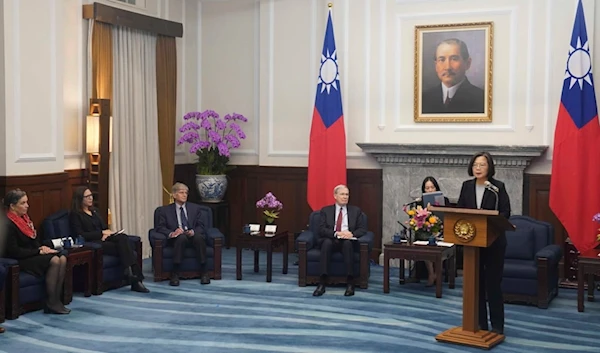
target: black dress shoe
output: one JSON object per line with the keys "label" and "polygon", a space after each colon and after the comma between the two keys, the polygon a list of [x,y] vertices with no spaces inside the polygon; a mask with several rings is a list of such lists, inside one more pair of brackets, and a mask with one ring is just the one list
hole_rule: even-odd
{"label": "black dress shoe", "polygon": [[204,285],[209,284],[210,284],[210,279],[208,275],[209,274],[204,274],[201,276],[201,280],[200,283]]}
{"label": "black dress shoe", "polygon": [[149,293],[150,291],[145,287],[141,281],[136,281],[131,283],[131,291],[132,291],[143,293]]}
{"label": "black dress shoe", "polygon": [[180,282],[177,274],[172,274],[170,278],[170,280],[169,285],[174,286],[179,286]]}
{"label": "black dress shoe", "polygon": [[348,284],[346,290],[344,294],[344,296],[353,296],[354,294],[354,285],[352,284]]}
{"label": "black dress shoe", "polygon": [[326,289],[326,286],[323,284],[318,284],[318,285],[314,292],[313,291],[313,296],[321,296],[325,293]]}

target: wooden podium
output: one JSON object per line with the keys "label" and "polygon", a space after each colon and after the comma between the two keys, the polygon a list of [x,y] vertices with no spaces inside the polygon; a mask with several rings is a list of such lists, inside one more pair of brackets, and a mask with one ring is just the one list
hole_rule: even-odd
{"label": "wooden podium", "polygon": [[514,230],[514,226],[496,211],[473,209],[454,208],[430,206],[429,211],[444,213],[444,241],[464,246],[463,265],[463,313],[462,326],[454,327],[439,334],[435,337],[437,341],[466,345],[485,349],[489,349],[503,341],[506,336],[489,331],[479,329],[479,248],[488,247],[494,242],[499,235],[508,230]]}

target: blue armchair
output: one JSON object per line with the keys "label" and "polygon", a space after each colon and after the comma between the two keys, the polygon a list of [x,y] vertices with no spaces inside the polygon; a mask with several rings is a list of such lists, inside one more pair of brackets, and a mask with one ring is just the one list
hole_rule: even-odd
{"label": "blue armchair", "polygon": [[558,265],[562,255],[561,247],[554,244],[554,227],[549,223],[539,221],[527,216],[511,216],[509,221],[516,226],[516,230],[506,232],[507,244],[502,284],[505,302],[521,302],[536,305],[540,308],[547,308],[550,302],[558,293],[559,272]]}
{"label": "blue armchair", "polygon": [[[92,291],[94,295],[100,295],[107,290],[121,287],[126,284],[123,278],[123,268],[118,257],[110,255],[103,254],[102,248],[100,244],[93,242],[87,242],[83,245],[94,248],[94,263],[95,265]],[[78,235],[72,233],[69,223],[69,210],[61,210],[45,219],[42,226],[45,239],[53,239],[68,236],[76,237]],[[129,239],[138,261],[140,268],[142,268],[142,244],[139,236],[129,235]]]}
{"label": "blue armchair", "polygon": [[[206,233],[206,254],[207,258],[206,267],[209,277],[216,280],[220,280],[222,276],[221,270],[222,266],[222,247],[224,240],[224,235],[217,228],[213,227],[213,221],[212,210],[206,206],[200,205],[202,212],[202,221],[205,227]],[[173,248],[167,241],[167,237],[163,234],[156,232],[154,228],[149,230],[149,238],[152,249],[152,259],[155,282],[165,280],[170,278],[170,274],[173,267],[173,257],[174,253]],[[200,277],[200,270],[196,255],[195,250],[191,248],[187,248],[184,252],[179,274],[180,278],[195,278]],[[162,206],[155,209],[154,216],[154,226],[158,225],[160,212]]]}
{"label": "blue armchair", "polygon": [[[319,210],[311,213],[309,220],[309,229],[302,232],[296,240],[296,245],[298,250],[299,262],[298,286],[304,287],[308,284],[318,284],[320,279],[320,248],[317,246],[319,233],[320,214]],[[373,232],[369,231],[357,240],[359,244],[359,249],[355,252],[354,259],[354,280],[356,285],[363,289],[368,288],[368,280],[370,275],[369,256],[373,246],[374,236]],[[331,259],[329,280],[330,284],[347,283],[344,265],[342,252],[333,252]],[[363,213],[365,224],[367,224],[367,216]]]}
{"label": "blue armchair", "polygon": [[46,297],[45,278],[44,276],[38,278],[30,274],[24,272],[20,272],[18,261],[10,258],[0,258],[0,266],[4,266],[7,270],[5,292],[5,301],[6,305],[5,310],[5,316],[9,319],[17,319],[20,315],[24,313],[41,309],[44,305]]}
{"label": "blue armchair", "polygon": [[0,323],[5,321],[5,287],[6,279],[8,272],[8,271],[5,264],[4,263],[0,263]]}

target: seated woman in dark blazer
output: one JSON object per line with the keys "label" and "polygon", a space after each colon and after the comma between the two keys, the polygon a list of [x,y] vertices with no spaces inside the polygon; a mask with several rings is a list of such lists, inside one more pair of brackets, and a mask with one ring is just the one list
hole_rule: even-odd
{"label": "seated woman in dark blazer", "polygon": [[[435,271],[433,267],[433,263],[430,261],[418,261],[416,265],[417,278],[421,279],[427,276],[428,281],[426,286],[433,286],[435,283],[435,277],[436,279]],[[438,183],[436,179],[431,176],[426,176],[423,181],[421,189],[423,194],[432,192],[441,191]],[[423,204],[422,198],[417,205],[424,207],[428,206]],[[449,199],[446,197],[444,197],[446,207],[449,205]],[[423,267],[423,263],[425,265],[426,271]]]}
{"label": "seated woman in dark blazer", "polygon": [[27,194],[19,188],[8,192],[4,198],[3,204],[6,209],[7,223],[6,250],[6,256],[17,260],[21,271],[28,273],[36,277],[45,276],[47,298],[44,309],[44,313],[63,314],[68,314],[71,310],[65,307],[60,299],[64,283],[67,258],[56,250],[42,244],[32,222],[27,214],[29,206]]}
{"label": "seated woman in dark blazer", "polygon": [[93,198],[92,193],[86,186],[81,186],[76,189],[72,197],[72,208],[69,217],[70,226],[75,235],[80,235],[84,237],[86,241],[92,242],[96,242],[102,245],[103,253],[119,257],[120,261],[124,268],[124,275],[131,284],[131,290],[137,292],[148,293],[149,291],[142,283],[144,277],[141,269],[136,260],[127,235],[123,233],[119,234],[114,234],[106,225],[93,207]]}
{"label": "seated woman in dark blazer", "polygon": [[[488,323],[486,297],[489,306],[490,318],[493,332],[503,334],[504,324],[504,309],[501,285],[503,274],[504,258],[507,242],[504,232],[489,247],[480,249],[479,288],[479,325],[481,330],[488,330]],[[468,168],[468,174],[474,178],[463,182],[457,206],[465,208],[495,210],[497,206],[500,215],[509,218],[511,214],[510,200],[503,182],[493,178],[495,171],[494,161],[488,152],[479,152],[471,158]],[[490,190],[490,188],[498,190],[496,192]]]}

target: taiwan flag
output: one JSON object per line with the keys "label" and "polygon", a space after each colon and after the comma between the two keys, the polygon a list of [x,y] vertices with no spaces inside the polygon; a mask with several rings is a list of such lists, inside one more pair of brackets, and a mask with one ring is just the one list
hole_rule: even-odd
{"label": "taiwan flag", "polygon": [[318,210],[327,205],[334,204],[333,189],[340,184],[346,184],[346,141],[343,114],[338,62],[330,8],[328,17],[320,65],[310,136],[310,142],[308,166],[307,199],[312,210]]}
{"label": "taiwan flag", "polygon": [[550,207],[563,225],[575,247],[581,252],[594,248],[597,244],[598,224],[592,220],[594,215],[600,211],[600,130],[592,71],[592,64],[583,8],[581,0],[578,5],[571,39],[555,133],[550,193]]}

